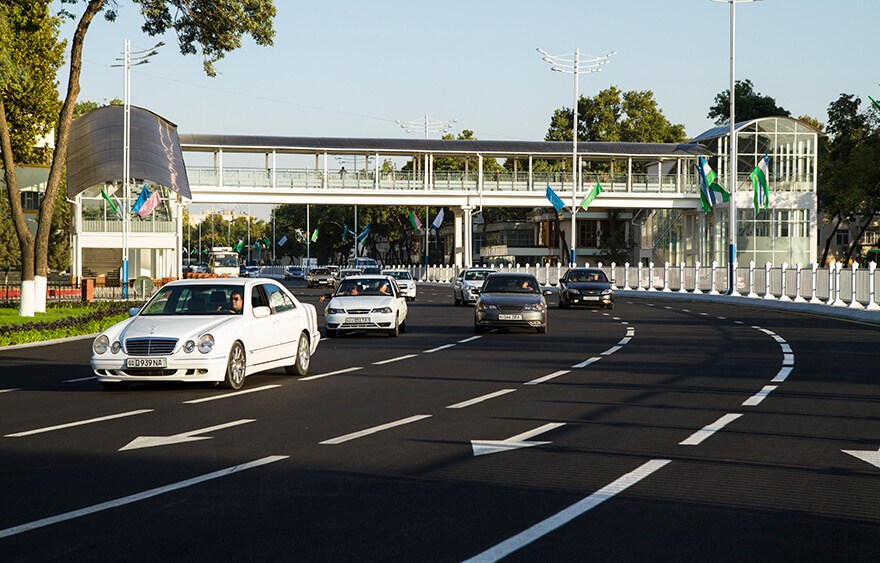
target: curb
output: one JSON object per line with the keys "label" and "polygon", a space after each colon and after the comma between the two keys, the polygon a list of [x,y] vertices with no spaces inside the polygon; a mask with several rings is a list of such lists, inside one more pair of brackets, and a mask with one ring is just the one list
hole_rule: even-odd
{"label": "curb", "polygon": [[99,333],[92,333],[94,334],[81,335],[61,338],[48,340],[44,340],[26,343],[9,345],[5,346],[0,346],[0,352],[19,349],[55,344],[80,340],[90,338],[95,338]]}

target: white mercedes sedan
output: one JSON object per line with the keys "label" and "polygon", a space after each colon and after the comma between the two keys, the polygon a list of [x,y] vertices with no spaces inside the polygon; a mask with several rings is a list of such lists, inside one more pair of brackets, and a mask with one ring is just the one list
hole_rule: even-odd
{"label": "white mercedes sedan", "polygon": [[347,277],[340,282],[334,293],[325,295],[323,299],[329,301],[325,310],[325,332],[328,339],[342,333],[356,331],[382,331],[393,337],[406,331],[406,322],[408,309],[406,299],[393,277],[380,275],[358,275]]}
{"label": "white mercedes sedan", "polygon": [[320,340],[316,309],[313,305],[299,302],[285,287],[270,279],[215,278],[179,280],[162,286],[142,308],[131,310],[132,317],[109,328],[94,340],[91,364],[99,382],[107,389],[126,388],[129,383],[166,381],[222,384],[230,389],[240,389],[247,375],[283,367],[288,374],[305,375]]}

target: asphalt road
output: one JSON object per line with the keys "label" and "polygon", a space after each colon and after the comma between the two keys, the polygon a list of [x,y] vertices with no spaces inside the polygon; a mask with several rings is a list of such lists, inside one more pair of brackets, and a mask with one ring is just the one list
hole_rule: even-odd
{"label": "asphalt road", "polygon": [[[89,370],[90,340],[0,352],[0,561],[97,560],[493,561],[676,560],[735,561],[876,561],[880,548],[880,328],[856,323],[716,304],[619,298],[614,311],[551,308],[549,334],[495,332],[474,336],[472,308],[454,307],[448,288],[420,287],[419,300],[411,304],[407,335],[359,335],[323,340],[304,379],[273,372],[249,377],[242,392],[163,384],[136,385],[125,391],[103,391]],[[296,288],[303,300],[316,303],[320,291]]]}

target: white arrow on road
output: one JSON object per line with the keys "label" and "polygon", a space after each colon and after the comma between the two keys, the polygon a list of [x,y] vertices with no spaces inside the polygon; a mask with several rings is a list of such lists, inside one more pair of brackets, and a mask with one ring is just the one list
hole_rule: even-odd
{"label": "white arrow on road", "polygon": [[139,436],[117,451],[121,451],[159,446],[204,440],[211,439],[211,437],[201,436],[196,435],[201,434],[257,421],[254,419],[242,419],[236,421],[191,431],[169,436]]}
{"label": "white arrow on road", "polygon": [[525,441],[530,438],[565,425],[564,423],[548,423],[532,430],[517,435],[504,440],[471,440],[474,456],[485,455],[540,445],[553,443],[548,441]]}
{"label": "white arrow on road", "polygon": [[880,448],[878,451],[868,450],[841,450],[842,452],[853,456],[879,468],[880,468]]}

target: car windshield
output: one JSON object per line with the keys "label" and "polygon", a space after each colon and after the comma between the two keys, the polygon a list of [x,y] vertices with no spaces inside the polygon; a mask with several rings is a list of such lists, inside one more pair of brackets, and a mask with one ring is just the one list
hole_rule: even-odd
{"label": "car windshield", "polygon": [[384,296],[382,295],[392,296],[392,292],[391,283],[387,280],[379,278],[375,279],[357,279],[347,278],[341,282],[336,292],[335,296]]}
{"label": "car windshield", "polygon": [[482,271],[466,271],[464,277],[464,279],[468,281],[481,281],[486,279],[487,275],[492,272]]}
{"label": "car windshield", "polygon": [[323,275],[331,275],[330,270],[321,268],[317,268],[310,271],[310,275],[316,276]]}
{"label": "car windshield", "polygon": [[568,280],[570,282],[576,283],[587,282],[607,282],[607,278],[604,272],[595,270],[572,270],[569,275]]}
{"label": "car windshield", "polygon": [[177,285],[160,288],[150,301],[142,309],[139,315],[146,316],[206,315],[218,315],[241,314],[243,307],[243,286],[233,285]]}
{"label": "car windshield", "polygon": [[411,280],[412,278],[410,272],[406,271],[385,271],[382,275],[387,275],[399,280]]}
{"label": "car windshield", "polygon": [[482,290],[483,293],[540,293],[538,285],[534,278],[517,276],[496,276],[488,277]]}

